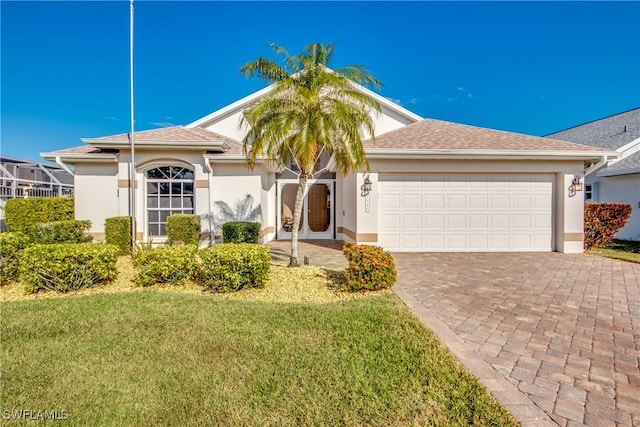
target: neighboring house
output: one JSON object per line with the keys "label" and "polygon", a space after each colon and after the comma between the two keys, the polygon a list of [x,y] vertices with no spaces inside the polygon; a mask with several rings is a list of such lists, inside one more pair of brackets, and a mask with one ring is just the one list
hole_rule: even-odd
{"label": "neighboring house", "polygon": [[[583,248],[583,195],[572,190],[572,182],[582,176],[585,166],[616,154],[611,150],[423,118],[362,87],[382,105],[382,114],[376,118],[376,140],[365,142],[371,172],[344,174],[333,170],[331,158],[324,160],[305,197],[300,239],[339,239],[379,245],[393,251],[544,251],[581,252]],[[261,241],[290,238],[293,206],[297,185],[294,165],[280,168],[266,161],[259,162],[252,171],[246,168],[241,143],[245,134],[238,126],[243,109],[272,88],[266,88],[185,126],[174,126],[135,133],[135,198],[138,239],[153,236],[160,240],[165,238],[167,217],[173,213],[194,213],[201,216],[204,237],[219,229],[225,220],[254,218],[261,223]],[[94,236],[103,237],[105,218],[129,214],[131,145],[127,134],[83,140],[84,146],[41,154],[45,158],[75,165],[76,217],[92,220]]]}
{"label": "neighboring house", "polygon": [[60,166],[51,164],[4,156],[0,156],[0,230],[5,230],[4,217],[4,207],[7,200],[11,198],[22,197],[48,197],[73,196],[73,177],[71,173]]}
{"label": "neighboring house", "polygon": [[585,172],[585,202],[608,202],[629,203],[632,208],[632,215],[626,226],[615,235],[618,239],[640,240],[640,108],[632,110],[580,125],[548,135],[546,137],[618,151],[618,158],[607,158],[588,167]]}

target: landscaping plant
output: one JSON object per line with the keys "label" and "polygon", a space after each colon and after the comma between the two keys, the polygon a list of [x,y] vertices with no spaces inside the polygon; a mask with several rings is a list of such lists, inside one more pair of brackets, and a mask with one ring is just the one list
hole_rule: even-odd
{"label": "landscaping plant", "polygon": [[19,273],[19,262],[21,252],[30,244],[30,240],[28,236],[19,232],[5,232],[0,234],[0,284],[3,284],[18,277]]}
{"label": "landscaping plant", "polygon": [[74,220],[74,200],[70,198],[14,198],[7,200],[5,208],[5,220],[8,231],[19,231],[29,235],[32,231],[34,226],[39,223],[46,223],[56,221]]}
{"label": "landscaping plant", "polygon": [[142,286],[150,286],[156,283],[163,283],[179,285],[192,278],[196,271],[197,265],[196,257],[197,247],[194,245],[183,245],[179,246],[167,246],[145,250],[137,253],[133,260],[134,267],[136,272],[134,279],[135,283]]}
{"label": "landscaping plant", "polygon": [[345,274],[345,288],[352,291],[369,290],[377,290],[390,288],[396,282],[397,274],[394,261],[390,253],[382,248],[377,246],[365,245],[360,245],[353,243],[348,243],[343,246],[343,252],[349,264]]}
{"label": "landscaping plant", "polygon": [[22,252],[20,262],[20,279],[25,286],[25,292],[30,293],[45,290],[51,290],[59,292],[65,292],[82,289],[112,280],[117,275],[116,262],[119,250],[116,246],[105,244],[78,243],[76,244],[59,244],[35,245],[27,248]]}
{"label": "landscaping plant", "polygon": [[225,292],[240,290],[246,288],[263,286],[269,278],[270,266],[270,255],[268,246],[245,243],[223,243],[200,250],[201,263],[199,267],[198,282],[210,290]]}
{"label": "landscaping plant", "polygon": [[169,244],[181,243],[198,245],[200,241],[201,221],[199,215],[193,214],[174,214],[167,218],[166,226],[168,239]]}
{"label": "landscaping plant", "polygon": [[376,88],[381,86],[381,82],[371,76],[364,67],[358,65],[329,69],[335,50],[335,44],[324,45],[320,43],[309,44],[300,54],[291,55],[281,46],[271,42],[270,47],[282,60],[282,64],[263,57],[242,66],[241,71],[246,77],[257,77],[272,86],[269,93],[248,105],[241,118],[241,128],[248,130],[242,144],[248,167],[253,168],[259,159],[270,158],[280,165],[296,164],[297,170],[298,188],[294,207],[292,228],[290,266],[298,266],[298,232],[302,219],[303,202],[307,189],[307,184],[319,170],[322,156],[331,156],[335,163],[335,169],[344,173],[368,170],[368,164],[363,146],[363,136],[367,134],[374,138],[375,130],[373,115],[381,112],[381,106],[375,98],[367,93],[357,90],[354,84]]}
{"label": "landscaping plant", "polygon": [[251,243],[255,244],[259,243],[260,223],[255,222],[237,221],[226,222],[222,227],[223,235],[223,243]]}
{"label": "landscaping plant", "polygon": [[92,236],[88,234],[91,224],[91,220],[67,220],[63,221],[59,221],[35,224],[32,229],[32,239],[34,243],[39,244],[72,243],[87,243],[92,241]]}
{"label": "landscaping plant", "polygon": [[624,227],[628,221],[633,210],[629,204],[619,203],[585,203],[584,208],[584,249],[596,248],[605,246],[612,241],[616,233]]}
{"label": "landscaping plant", "polygon": [[131,247],[131,217],[127,216],[115,217],[107,218],[105,222],[105,239],[107,243],[112,244],[120,248],[120,253],[123,255],[130,253]]}

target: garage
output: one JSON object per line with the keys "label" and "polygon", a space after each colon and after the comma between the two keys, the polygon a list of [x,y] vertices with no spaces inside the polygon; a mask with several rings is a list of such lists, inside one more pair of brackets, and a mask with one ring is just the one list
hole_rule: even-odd
{"label": "garage", "polygon": [[378,173],[379,195],[378,200],[379,228],[378,243],[389,251],[459,252],[554,251],[553,229],[553,202],[554,174],[498,173],[494,174],[466,173]]}

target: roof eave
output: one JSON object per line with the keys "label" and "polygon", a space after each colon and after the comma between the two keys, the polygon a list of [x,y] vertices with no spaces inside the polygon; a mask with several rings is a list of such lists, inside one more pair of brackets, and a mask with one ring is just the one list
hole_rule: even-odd
{"label": "roof eave", "polygon": [[48,152],[44,153],[39,153],[42,158],[55,162],[58,157],[64,162],[73,164],[83,162],[117,162],[118,159],[116,153],[65,153]]}
{"label": "roof eave", "polygon": [[640,173],[640,167],[636,167],[634,168],[630,168],[617,170],[613,170],[605,169],[598,172],[595,174],[599,177],[603,177],[618,176],[625,175],[636,174]]}
{"label": "roof eave", "polygon": [[542,160],[597,160],[607,156],[610,158],[617,157],[620,153],[605,151],[583,151],[569,150],[565,151],[543,150],[497,150],[475,149],[384,149],[367,148],[366,153],[368,158],[375,159],[385,158],[406,159],[421,158],[419,159],[469,159],[490,160],[494,159],[507,160],[537,159]]}
{"label": "roof eave", "polygon": [[[228,149],[230,146],[223,141],[135,141],[134,144],[136,148],[160,149],[218,149],[222,152]],[[130,148],[130,141],[111,141],[105,142],[98,139],[82,139],[82,141],[94,147],[99,148],[125,149]]]}

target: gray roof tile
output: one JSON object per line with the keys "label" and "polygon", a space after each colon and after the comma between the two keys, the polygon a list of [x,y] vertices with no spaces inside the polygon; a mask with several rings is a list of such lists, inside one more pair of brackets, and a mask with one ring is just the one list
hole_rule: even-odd
{"label": "gray roof tile", "polygon": [[547,135],[545,136],[554,139],[589,145],[615,150],[639,138],[640,136],[640,108],[636,108],[628,111],[583,124],[564,130]]}
{"label": "gray roof tile", "polygon": [[614,171],[618,174],[623,174],[626,170],[629,173],[637,173],[638,169],[640,169],[640,152],[637,152],[623,159],[618,161],[605,169],[608,172],[612,172]]}

